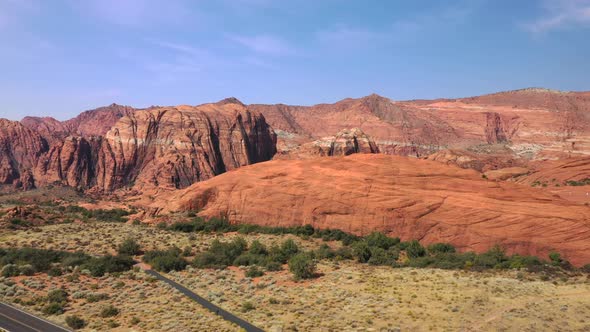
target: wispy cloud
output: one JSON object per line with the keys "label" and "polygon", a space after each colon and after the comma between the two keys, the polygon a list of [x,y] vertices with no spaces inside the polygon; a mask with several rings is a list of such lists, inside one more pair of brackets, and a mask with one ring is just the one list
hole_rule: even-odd
{"label": "wispy cloud", "polygon": [[78,1],[70,0],[71,5],[85,15],[89,15],[113,24],[130,27],[137,27],[152,26],[157,23],[175,24],[187,17],[189,12],[189,8],[183,0],[172,1],[160,0],[92,0]]}
{"label": "wispy cloud", "polygon": [[388,34],[383,32],[379,32],[363,28],[352,27],[343,25],[341,25],[330,29],[321,30],[316,33],[316,37],[321,44],[329,46],[338,45],[342,47],[357,47],[376,42],[387,38]]}
{"label": "wispy cloud", "polygon": [[250,36],[238,35],[233,35],[229,36],[230,40],[237,43],[251,51],[259,54],[275,56],[288,55],[294,55],[296,52],[294,47],[284,40],[278,37],[265,34]]}
{"label": "wispy cloud", "polygon": [[389,42],[393,42],[409,38],[422,31],[434,29],[438,29],[442,26],[447,26],[461,23],[472,14],[480,4],[482,0],[472,0],[470,1],[460,1],[460,5],[454,5],[434,11],[418,13],[415,15],[396,20],[387,25],[376,28],[372,28],[353,26],[342,24],[326,29],[323,29],[316,32],[316,40],[322,45],[334,49],[339,48],[344,49],[375,46],[379,46]]}
{"label": "wispy cloud", "polygon": [[531,22],[523,23],[524,28],[533,33],[540,33],[569,26],[586,25],[590,25],[590,0],[544,0],[542,5],[546,14]]}

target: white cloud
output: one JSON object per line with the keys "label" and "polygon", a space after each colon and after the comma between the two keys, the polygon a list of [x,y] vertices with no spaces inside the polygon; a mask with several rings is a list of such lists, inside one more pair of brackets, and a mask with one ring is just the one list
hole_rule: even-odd
{"label": "white cloud", "polygon": [[590,0],[544,0],[543,5],[546,15],[544,15],[531,22],[525,23],[524,27],[528,30],[534,33],[539,33],[561,28],[571,26],[590,25]]}
{"label": "white cloud", "polygon": [[416,34],[428,30],[438,29],[442,26],[460,24],[479,7],[482,2],[481,0],[472,0],[468,1],[460,1],[460,5],[449,6],[440,10],[434,11],[420,12],[415,15],[396,20],[387,25],[377,28],[356,27],[343,24],[337,25],[328,29],[320,30],[316,32],[316,39],[321,45],[333,48],[349,49],[363,47],[384,45],[382,43],[394,42],[414,38]]}
{"label": "white cloud", "polygon": [[275,56],[284,55],[292,55],[296,53],[293,47],[287,42],[280,38],[264,34],[260,34],[262,35],[248,36],[231,35],[229,39],[239,44],[256,53]]}

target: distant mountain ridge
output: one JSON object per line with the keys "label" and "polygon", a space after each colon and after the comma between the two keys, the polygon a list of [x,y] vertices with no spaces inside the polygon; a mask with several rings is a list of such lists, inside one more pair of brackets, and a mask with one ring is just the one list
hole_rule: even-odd
{"label": "distant mountain ridge", "polygon": [[[455,99],[396,101],[374,94],[359,99],[347,98],[335,103],[304,106],[245,104],[233,97],[214,103],[195,106],[153,107],[142,109],[114,104],[83,112],[72,119],[60,121],[50,117],[26,117],[20,122],[4,120],[0,123],[0,183],[26,189],[51,183],[59,183],[87,190],[109,191],[146,185],[181,188],[244,165],[272,159],[276,153],[296,159],[305,156],[374,152],[415,157],[425,157],[444,150],[453,149],[453,154],[439,154],[436,160],[449,155],[459,166],[476,165],[481,169],[490,168],[477,162],[459,163],[461,150],[469,149],[470,159],[481,151],[480,146],[503,145],[502,165],[510,164],[509,159],[559,158],[590,154],[590,92],[565,92],[536,88],[529,88],[474,97]],[[322,140],[330,137],[337,146],[324,151]],[[371,148],[357,148],[360,136]],[[354,129],[356,134],[339,135],[342,131]]]}

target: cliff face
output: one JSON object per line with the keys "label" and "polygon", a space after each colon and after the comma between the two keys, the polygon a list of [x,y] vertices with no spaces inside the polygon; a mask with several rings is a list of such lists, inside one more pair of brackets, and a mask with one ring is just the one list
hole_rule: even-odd
{"label": "cliff face", "polygon": [[38,158],[48,150],[48,144],[41,136],[34,131],[25,127],[20,123],[4,119],[0,119],[0,184],[7,184],[22,187],[29,188],[33,186],[30,171],[35,165]]}
{"label": "cliff face", "polygon": [[426,155],[442,147],[457,141],[459,137],[451,125],[432,112],[422,112],[413,105],[396,103],[386,98],[376,95],[371,95],[360,99],[345,99],[334,104],[323,104],[306,107],[281,105],[250,105],[249,107],[262,113],[273,127],[286,133],[285,138],[279,137],[280,146],[292,146],[288,134],[303,135],[309,136],[309,141],[319,140],[347,128],[358,128],[373,139],[381,153],[416,156]]}
{"label": "cliff face", "polygon": [[276,151],[276,137],[272,129],[261,115],[248,109],[237,100],[227,100],[219,103],[198,106],[158,107],[140,110],[115,105],[83,113],[76,118],[63,122],[48,118],[25,118],[22,123],[0,119],[0,184],[11,184],[28,188],[37,185],[43,186],[52,183],[59,183],[82,189],[90,189],[109,192],[124,187],[145,187],[182,188],[241,166],[271,159]]}
{"label": "cliff face", "polygon": [[90,188],[96,184],[96,167],[98,159],[98,152],[103,140],[99,137],[88,138],[69,136],[62,141],[57,141],[52,144],[48,152],[40,156],[37,161],[34,171],[36,182],[40,187],[52,183],[59,183],[81,189],[86,189]]}
{"label": "cliff face", "polygon": [[109,191],[132,183],[143,186],[150,185],[171,188],[184,188],[194,183],[242,166],[263,161],[270,160],[275,153],[276,136],[263,117],[248,110],[241,104],[226,103],[204,105],[197,107],[184,106],[171,108],[159,108],[137,112],[120,120],[106,135],[100,151],[97,169],[97,187]]}
{"label": "cliff face", "polygon": [[449,242],[463,250],[485,251],[498,243],[511,253],[530,254],[545,257],[552,250],[558,250],[575,264],[590,264],[590,210],[585,206],[566,201],[540,189],[509,183],[483,180],[479,173],[431,161],[379,154],[354,154],[346,157],[330,157],[301,160],[277,160],[250,166],[218,176],[208,181],[197,183],[186,189],[160,198],[158,205],[168,211],[181,210],[197,210],[203,217],[226,216],[231,222],[257,224],[269,226],[290,226],[310,224],[319,228],[341,229],[361,236],[376,230],[407,240],[418,239],[424,243]]}
{"label": "cliff face", "polygon": [[481,145],[500,144],[508,146],[518,155],[528,158],[563,157],[569,154],[590,154],[590,94],[578,92],[560,92],[542,89],[525,89],[469,98],[429,100],[395,101],[376,95],[372,95],[358,99],[347,99],[331,104],[321,104],[312,106],[252,105],[250,107],[263,113],[272,127],[282,131],[279,140],[279,152],[331,135],[345,128],[359,128],[374,140],[381,153],[422,157],[446,149],[464,149]]}

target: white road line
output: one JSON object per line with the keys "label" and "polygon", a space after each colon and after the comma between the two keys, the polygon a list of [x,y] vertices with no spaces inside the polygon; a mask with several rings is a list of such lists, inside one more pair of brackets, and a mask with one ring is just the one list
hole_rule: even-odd
{"label": "white road line", "polygon": [[27,324],[20,321],[14,319],[1,313],[0,312],[0,316],[2,316],[18,324],[19,325],[25,326],[35,331],[42,332],[42,331],[35,328]]}

